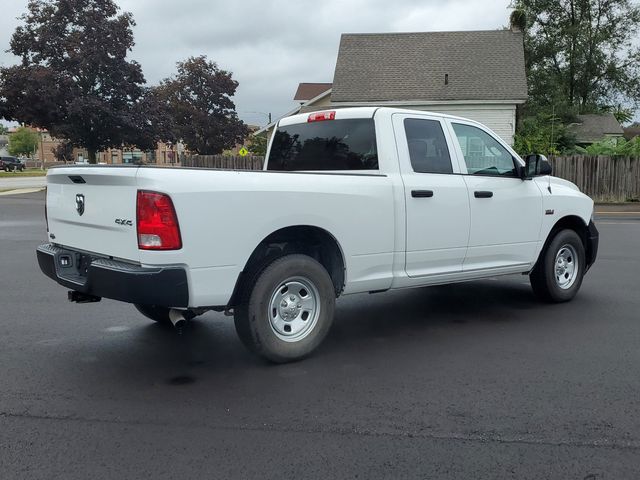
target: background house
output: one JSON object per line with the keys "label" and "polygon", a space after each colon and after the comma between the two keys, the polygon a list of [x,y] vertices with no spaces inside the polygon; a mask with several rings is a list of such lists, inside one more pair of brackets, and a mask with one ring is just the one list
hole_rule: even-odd
{"label": "background house", "polygon": [[613,114],[609,113],[607,114],[591,114],[577,115],[578,122],[568,125],[568,129],[576,138],[576,146],[586,147],[594,143],[609,139],[615,140],[623,138],[624,130]]}
{"label": "background house", "polygon": [[527,90],[522,32],[516,30],[470,31],[366,34],[342,34],[331,95],[331,105],[336,106],[361,106],[382,105],[431,111],[466,117],[480,122],[490,127],[506,141],[512,144],[516,123],[516,107],[527,100]]}
{"label": "background house", "polygon": [[294,101],[298,101],[302,107],[309,102],[313,102],[313,105],[318,106],[326,106],[330,105],[330,99],[329,94],[331,93],[332,83],[300,83],[294,96]]}
{"label": "background house", "polygon": [[[415,109],[457,115],[478,121],[490,127],[507,142],[512,144],[516,125],[516,108],[527,100],[527,90],[524,55],[523,34],[517,29],[509,30],[363,34],[342,34],[333,83],[300,83],[293,99],[301,104],[283,116],[321,109],[355,106],[388,106]],[[277,120],[255,132],[271,134]]]}

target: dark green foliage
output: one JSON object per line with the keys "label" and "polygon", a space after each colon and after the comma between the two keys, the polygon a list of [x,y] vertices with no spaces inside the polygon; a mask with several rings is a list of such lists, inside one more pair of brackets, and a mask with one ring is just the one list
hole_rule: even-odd
{"label": "dark green foliage", "polygon": [[[520,114],[515,142],[516,149],[523,154],[533,147],[540,153],[562,153],[576,151],[571,136],[566,134],[565,125],[575,122],[578,114],[611,112],[622,123],[630,121],[640,102],[640,49],[635,39],[640,26],[640,6],[630,0],[516,0],[511,4],[515,9],[511,16],[526,17],[525,42],[525,54],[529,99]],[[551,142],[550,120],[556,118],[554,138]]]}
{"label": "dark green foliage", "polygon": [[525,50],[529,89],[532,101],[541,106],[560,105],[577,108],[576,113],[588,113],[621,100],[636,106],[640,100],[640,49],[634,40],[640,27],[640,7],[630,0],[515,0],[514,7],[524,12],[528,21],[525,39]]}
{"label": "dark green foliage", "polygon": [[95,162],[95,152],[106,148],[139,141],[143,135],[139,129],[143,115],[141,103],[145,99],[144,78],[139,64],[126,58],[134,43],[132,29],[134,22],[131,13],[120,13],[113,0],[31,0],[28,5],[28,12],[22,16],[23,24],[16,29],[10,43],[10,51],[22,60],[18,65],[0,69],[0,117],[47,129],[54,137],[67,139],[73,144],[88,148],[90,162]]}
{"label": "dark green foliage", "polygon": [[238,85],[231,73],[220,69],[214,62],[209,62],[205,56],[191,58],[177,64],[177,76],[166,79],[154,90],[154,94],[171,117],[171,127],[176,138],[182,139],[190,151],[201,154],[217,154],[238,144],[243,142],[249,133],[249,129],[237,116],[232,98]]}
{"label": "dark green foliage", "polygon": [[561,153],[572,150],[575,145],[575,137],[569,132],[564,124],[561,116],[556,116],[549,114],[540,113],[523,119],[514,138],[514,148],[519,154],[524,155],[532,153],[538,153],[548,155]]}
{"label": "dark green foliage", "polygon": [[52,152],[57,161],[61,161],[65,162],[73,160],[73,145],[67,141],[63,141],[56,146],[51,149],[51,153]]}
{"label": "dark green foliage", "polygon": [[248,148],[252,155],[259,156],[266,156],[266,153],[268,145],[268,135],[265,133],[258,135],[251,135],[250,138]]}
{"label": "dark green foliage", "polygon": [[33,130],[27,127],[19,127],[14,133],[9,136],[8,150],[11,155],[18,156],[25,156],[33,154],[37,149],[39,138],[37,133]]}
{"label": "dark green foliage", "polygon": [[518,9],[514,9],[510,16],[510,24],[511,28],[516,28],[522,31],[526,29],[527,24],[526,13],[522,10]]}

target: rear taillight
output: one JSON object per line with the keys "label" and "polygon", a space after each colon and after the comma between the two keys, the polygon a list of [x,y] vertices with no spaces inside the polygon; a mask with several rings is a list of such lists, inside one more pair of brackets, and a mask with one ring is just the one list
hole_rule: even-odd
{"label": "rear taillight", "polygon": [[137,223],[138,245],[140,249],[149,250],[176,250],[182,247],[180,231],[178,221],[172,201],[168,195],[156,192],[146,191],[138,191],[137,196]]}
{"label": "rear taillight", "polygon": [[335,119],[336,112],[334,111],[326,111],[322,112],[316,112],[309,115],[308,119],[308,123],[320,121],[333,120]]}

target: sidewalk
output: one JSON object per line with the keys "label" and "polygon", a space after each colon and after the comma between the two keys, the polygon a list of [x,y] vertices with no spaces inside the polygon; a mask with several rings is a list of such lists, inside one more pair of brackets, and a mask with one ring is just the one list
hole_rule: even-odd
{"label": "sidewalk", "polygon": [[631,203],[615,204],[595,204],[595,212],[600,214],[605,213],[626,213],[631,214],[635,213],[640,214],[640,202],[629,202]]}
{"label": "sidewalk", "polygon": [[46,186],[46,177],[27,177],[5,178],[0,178],[0,194],[5,195],[24,193],[30,193],[42,189]]}

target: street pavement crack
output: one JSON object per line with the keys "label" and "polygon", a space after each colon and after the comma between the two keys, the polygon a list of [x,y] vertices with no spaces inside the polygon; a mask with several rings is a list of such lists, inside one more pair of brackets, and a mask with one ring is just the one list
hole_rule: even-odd
{"label": "street pavement crack", "polygon": [[245,432],[263,432],[330,435],[381,438],[414,439],[487,443],[558,447],[591,448],[621,450],[640,450],[640,441],[635,439],[629,440],[606,438],[605,437],[588,440],[556,439],[547,439],[530,435],[523,436],[491,434],[470,434],[451,432],[436,433],[430,432],[393,432],[354,428],[328,428],[321,426],[314,428],[298,428],[286,427],[275,424],[256,424],[220,425],[185,422],[180,424],[142,420],[107,419],[66,415],[62,416],[7,412],[0,412],[0,418],[11,418],[29,420],[58,421],[119,425],[132,425],[166,427],[190,428],[210,430]]}

